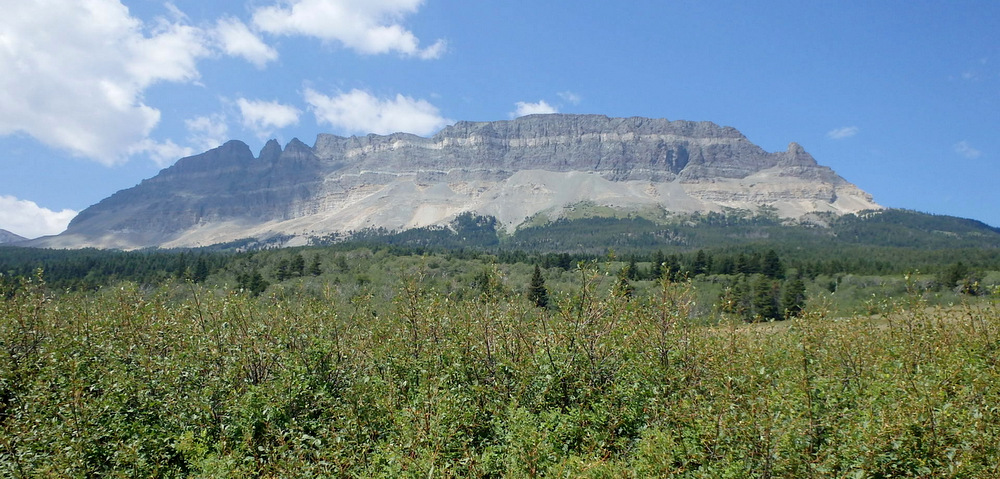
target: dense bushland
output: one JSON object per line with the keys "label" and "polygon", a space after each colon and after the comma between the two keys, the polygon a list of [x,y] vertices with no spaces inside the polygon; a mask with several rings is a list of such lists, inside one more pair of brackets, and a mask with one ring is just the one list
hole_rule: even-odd
{"label": "dense bushland", "polygon": [[930,309],[912,281],[904,301],[878,300],[876,317],[828,318],[815,304],[788,322],[747,324],[738,319],[705,320],[692,281],[639,281],[640,290],[624,293],[612,267],[584,266],[568,270],[546,308],[536,307],[527,290],[505,286],[504,269],[484,267],[474,273],[474,288],[460,289],[439,271],[452,265],[441,259],[396,262],[391,288],[364,281],[320,281],[308,274],[268,287],[260,296],[184,281],[153,287],[124,283],[89,293],[49,291],[41,277],[8,289],[0,298],[0,475],[19,477],[50,476],[479,477],[1000,477],[999,311],[995,299]]}

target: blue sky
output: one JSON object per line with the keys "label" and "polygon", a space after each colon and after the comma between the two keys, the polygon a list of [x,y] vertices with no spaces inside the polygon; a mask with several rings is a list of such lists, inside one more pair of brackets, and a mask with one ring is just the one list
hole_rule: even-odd
{"label": "blue sky", "polygon": [[235,137],[257,150],[271,137],[284,143],[296,137],[311,145],[318,133],[359,134],[404,131],[427,136],[458,120],[502,120],[537,112],[589,113],[708,121],[734,127],[768,151],[784,150],[792,140],[884,205],[973,218],[1000,227],[1000,1],[634,1],[416,0],[172,0],[0,0],[5,6],[0,39],[0,227],[28,237],[60,232],[76,212],[150,176],[184,156],[199,153]]}

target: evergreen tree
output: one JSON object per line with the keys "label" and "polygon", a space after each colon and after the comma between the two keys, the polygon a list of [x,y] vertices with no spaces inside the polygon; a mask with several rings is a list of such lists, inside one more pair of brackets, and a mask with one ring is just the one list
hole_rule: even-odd
{"label": "evergreen tree", "polygon": [[635,281],[639,279],[639,273],[637,264],[634,256],[632,256],[629,261],[626,267],[627,269],[626,274],[629,280]]}
{"label": "evergreen tree", "polygon": [[694,277],[700,274],[705,274],[708,270],[709,261],[706,254],[704,250],[699,250],[696,254],[692,267],[691,272]]}
{"label": "evergreen tree", "polygon": [[318,276],[322,274],[322,270],[319,255],[313,256],[313,260],[309,268],[309,274],[313,276]]}
{"label": "evergreen tree", "polygon": [[761,274],[769,278],[776,279],[780,279],[784,277],[784,268],[777,253],[771,248],[764,256],[761,262]]}
{"label": "evergreen tree", "polygon": [[535,265],[534,272],[531,278],[529,288],[529,298],[536,307],[544,308],[548,306],[549,301],[547,289],[545,286],[545,282],[538,265]]}
{"label": "evergreen tree", "polygon": [[800,277],[796,275],[785,282],[784,290],[782,296],[781,305],[781,309],[784,313],[785,318],[797,317],[800,316],[804,307],[806,298],[805,289],[805,285]]}
{"label": "evergreen tree", "polygon": [[260,295],[269,285],[269,284],[258,271],[255,270],[251,273],[245,273],[237,275],[237,281],[239,288],[248,292],[254,296]]}
{"label": "evergreen tree", "polygon": [[752,269],[749,263],[748,257],[744,253],[740,253],[736,258],[734,265],[734,272],[737,274],[752,274]]}
{"label": "evergreen tree", "polygon": [[208,265],[206,261],[203,257],[199,257],[191,274],[192,281],[196,283],[200,283],[206,280],[209,274],[209,269]]}
{"label": "evergreen tree", "polygon": [[713,271],[717,273],[717,274],[730,275],[735,273],[735,264],[733,258],[730,256],[725,256],[720,260],[715,262],[715,267]]}
{"label": "evergreen tree", "polygon": [[720,297],[720,301],[722,310],[748,322],[752,320],[752,296],[750,286],[745,276],[739,275],[736,279],[730,286],[724,289]]}
{"label": "evergreen tree", "polygon": [[666,259],[663,271],[664,274],[667,279],[672,282],[677,282],[680,275],[680,258],[676,254],[670,256]]}
{"label": "evergreen tree", "polygon": [[567,253],[560,253],[558,260],[558,266],[565,271],[567,271],[572,268],[572,260],[571,256]]}
{"label": "evergreen tree", "polygon": [[281,258],[278,262],[275,269],[274,275],[276,280],[280,282],[290,277],[289,268],[289,261],[285,258]]}
{"label": "evergreen tree", "polygon": [[303,276],[305,268],[305,262],[304,258],[300,253],[296,253],[292,258],[289,263],[288,270],[290,276]]}
{"label": "evergreen tree", "polygon": [[650,276],[653,280],[657,280],[662,279],[665,275],[665,262],[666,260],[662,251],[658,249],[653,255],[652,259],[652,263],[650,269]]}
{"label": "evergreen tree", "polygon": [[185,253],[181,252],[177,257],[174,267],[174,274],[177,279],[182,279],[186,277],[189,273],[187,265]]}
{"label": "evergreen tree", "polygon": [[335,265],[339,272],[348,272],[350,268],[349,264],[348,264],[345,255],[337,255],[335,261]]}
{"label": "evergreen tree", "polygon": [[759,275],[753,286],[753,298],[752,302],[753,310],[753,315],[756,319],[766,321],[781,319],[777,295],[778,290],[777,283],[773,280],[762,275]]}
{"label": "evergreen tree", "polygon": [[961,261],[959,261],[946,268],[939,277],[939,281],[948,289],[952,289],[959,285],[969,274],[969,268]]}

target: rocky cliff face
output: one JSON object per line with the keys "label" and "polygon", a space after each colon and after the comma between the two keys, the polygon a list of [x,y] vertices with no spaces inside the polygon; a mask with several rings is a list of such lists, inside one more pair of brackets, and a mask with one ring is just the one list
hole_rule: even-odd
{"label": "rocky cliff face", "polygon": [[762,205],[774,206],[785,217],[796,217],[813,211],[852,212],[880,207],[867,194],[818,163],[795,142],[785,152],[767,153],[734,129],[705,122],[560,114],[531,116],[499,122],[458,122],[428,139],[403,133],[348,138],[321,134],[312,148],[295,139],[283,149],[272,139],[256,157],[243,142],[233,141],[213,150],[181,160],[133,188],[119,192],[78,214],[64,234],[43,241],[47,246],[90,246],[128,248],[151,246],[199,246],[245,238],[283,234],[304,241],[309,237],[373,227],[403,229],[447,222],[464,211],[494,216],[510,229],[537,214],[557,218],[565,208],[583,202],[625,209],[659,208],[677,212],[711,211],[727,207],[754,209]]}

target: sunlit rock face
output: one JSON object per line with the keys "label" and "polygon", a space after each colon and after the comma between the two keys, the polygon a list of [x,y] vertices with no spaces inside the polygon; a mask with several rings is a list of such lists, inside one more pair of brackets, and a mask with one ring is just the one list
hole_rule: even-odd
{"label": "sunlit rock face", "polygon": [[312,148],[295,139],[283,148],[272,139],[255,157],[247,145],[236,140],[196,156],[185,158],[136,186],[119,192],[78,214],[64,234],[35,241],[39,245],[58,247],[91,246],[121,248],[202,246],[254,237],[287,236],[291,244],[303,244],[308,238],[375,227],[397,230],[446,223],[465,211],[495,217],[510,230],[539,213],[553,219],[580,202],[626,210],[656,209],[681,213],[716,211],[726,208],[754,209],[771,205],[782,217],[795,218],[816,211],[842,214],[880,208],[869,195],[817,162],[795,142],[785,152],[765,152],[733,128],[712,123],[582,115],[531,115],[510,121],[457,123],[428,138],[403,133],[349,137],[320,134]]}

